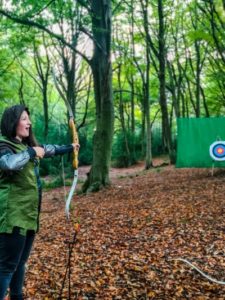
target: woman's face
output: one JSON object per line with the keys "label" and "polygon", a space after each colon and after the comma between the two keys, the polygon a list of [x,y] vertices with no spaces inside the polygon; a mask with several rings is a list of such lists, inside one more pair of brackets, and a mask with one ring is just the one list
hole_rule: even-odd
{"label": "woman's face", "polygon": [[25,111],[21,114],[19,122],[16,129],[16,138],[20,140],[21,141],[25,138],[29,136],[30,129],[31,125],[31,122],[28,113]]}

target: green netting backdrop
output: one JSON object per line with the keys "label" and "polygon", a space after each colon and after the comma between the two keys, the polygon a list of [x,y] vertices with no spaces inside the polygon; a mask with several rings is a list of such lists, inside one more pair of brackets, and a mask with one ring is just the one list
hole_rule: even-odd
{"label": "green netting backdrop", "polygon": [[178,130],[177,143],[177,154],[176,167],[180,168],[189,167],[195,167],[206,168],[214,166],[217,167],[225,167],[225,161],[221,162],[213,162],[213,161],[209,154],[209,148],[212,143],[218,140],[225,141],[225,117],[219,117],[217,118],[179,118],[177,121]]}

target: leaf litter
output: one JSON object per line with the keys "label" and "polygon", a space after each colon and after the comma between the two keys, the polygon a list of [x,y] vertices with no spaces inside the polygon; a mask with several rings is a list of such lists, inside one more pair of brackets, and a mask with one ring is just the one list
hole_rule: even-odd
{"label": "leaf litter", "polygon": [[[187,259],[213,278],[225,281],[225,223],[224,219],[225,207],[225,170],[216,170],[212,177],[209,169],[176,169],[172,166],[167,166],[162,168],[158,167],[145,172],[135,169],[125,176],[114,176],[110,187],[99,192],[85,195],[75,195],[73,199],[74,207],[72,214],[80,221],[81,228],[78,234],[71,259],[71,299],[84,300],[118,300],[171,299],[220,300],[225,299],[225,287],[211,282],[182,262],[173,259],[180,258]],[[32,254],[29,260],[24,292],[27,299],[58,299],[67,262],[68,246],[65,241],[72,240],[74,229],[73,221],[67,222],[64,212],[64,201],[63,188],[58,188],[44,193],[40,231],[37,235]],[[61,299],[68,299],[68,278]]]}

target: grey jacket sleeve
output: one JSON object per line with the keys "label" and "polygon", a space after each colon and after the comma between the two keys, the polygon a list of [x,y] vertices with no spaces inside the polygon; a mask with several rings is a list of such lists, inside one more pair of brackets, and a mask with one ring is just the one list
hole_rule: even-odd
{"label": "grey jacket sleeve", "polygon": [[41,146],[44,148],[45,153],[44,158],[52,157],[53,156],[58,155],[62,155],[66,153],[69,153],[73,151],[73,146],[71,145],[61,145],[63,146],[56,145],[46,144]]}
{"label": "grey jacket sleeve", "polygon": [[23,168],[30,159],[30,155],[28,150],[25,150],[21,152],[16,154],[8,152],[8,153],[0,157],[0,169],[3,170],[11,170],[9,171],[15,170],[19,170]]}

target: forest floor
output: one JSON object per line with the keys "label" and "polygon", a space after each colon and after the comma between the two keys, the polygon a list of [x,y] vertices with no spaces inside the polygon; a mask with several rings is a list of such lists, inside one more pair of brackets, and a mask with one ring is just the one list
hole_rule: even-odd
{"label": "forest floor", "polygon": [[[175,259],[180,258],[187,259],[213,278],[225,281],[225,173],[225,169],[215,170],[213,177],[210,169],[177,169],[173,166],[159,166],[165,160],[154,160],[156,167],[144,172],[143,162],[131,168],[111,170],[112,185],[108,188],[96,193],[85,195],[75,195],[73,200],[74,206],[73,214],[79,218],[81,226],[71,259],[71,298],[68,297],[68,277],[63,293],[63,297],[59,297],[67,262],[68,246],[64,241],[72,239],[74,229],[73,222],[67,222],[64,213],[64,200],[63,188],[56,188],[44,193],[41,220],[41,227],[36,239],[32,254],[29,261],[25,286],[26,299],[39,299],[46,300],[53,299],[104,300],[187,299],[200,300],[211,299],[220,300],[225,299],[225,286],[212,283],[183,262]],[[87,166],[79,169],[82,178],[88,170]]]}

